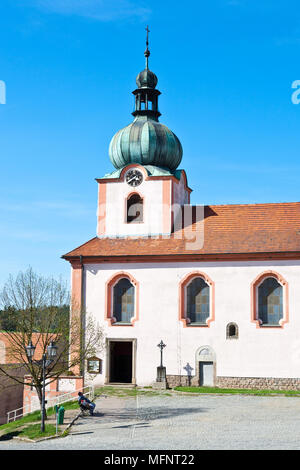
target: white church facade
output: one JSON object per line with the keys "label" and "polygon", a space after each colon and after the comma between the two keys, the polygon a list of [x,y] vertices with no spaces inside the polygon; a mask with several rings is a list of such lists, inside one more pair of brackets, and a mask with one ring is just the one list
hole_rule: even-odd
{"label": "white church facade", "polygon": [[198,385],[228,387],[300,389],[300,203],[193,206],[190,202],[191,191],[185,171],[178,169],[183,153],[180,141],[172,131],[159,122],[157,78],[148,68],[149,49],[147,44],[145,69],[136,78],[134,122],[115,134],[109,148],[110,159],[116,170],[98,180],[98,213],[97,234],[91,240],[63,256],[72,266],[72,298],[82,310],[90,313],[105,329],[105,351],[87,361],[84,373],[86,381],[97,385],[122,383],[145,386],[155,382],[160,361],[159,342],[164,342],[163,359],[168,385]]}

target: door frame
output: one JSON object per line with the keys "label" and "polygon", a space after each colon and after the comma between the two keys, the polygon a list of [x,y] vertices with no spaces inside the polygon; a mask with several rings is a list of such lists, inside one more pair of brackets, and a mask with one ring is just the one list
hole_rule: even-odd
{"label": "door frame", "polygon": [[136,385],[136,357],[137,343],[137,339],[135,338],[106,338],[105,355],[106,359],[105,382],[106,385],[114,382],[110,382],[110,343],[115,342],[131,342],[132,344],[132,378],[130,383],[134,385]]}
{"label": "door frame", "polygon": [[213,364],[213,386],[215,386],[216,382],[216,356],[214,351],[210,346],[206,345],[207,346],[201,346],[201,347],[197,349],[196,353],[195,368],[195,377],[197,377],[198,384],[200,387],[200,363],[208,362],[212,362]]}
{"label": "door frame", "polygon": [[[215,382],[214,377],[214,363],[211,361],[199,361],[199,385],[204,387],[207,386],[207,387],[214,386]],[[210,385],[206,384],[205,381],[204,364],[211,365],[212,369],[212,384]]]}

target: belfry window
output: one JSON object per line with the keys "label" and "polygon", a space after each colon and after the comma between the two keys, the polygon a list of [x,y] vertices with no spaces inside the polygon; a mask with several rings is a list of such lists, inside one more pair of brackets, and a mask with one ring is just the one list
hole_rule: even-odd
{"label": "belfry window", "polygon": [[117,323],[130,323],[132,318],[135,314],[135,288],[128,278],[121,278],[115,285],[113,288],[113,317],[115,317]]}
{"label": "belfry window", "polygon": [[195,277],[186,288],[187,292],[187,310],[186,315],[189,319],[191,324],[205,324],[210,315],[210,286],[206,283],[204,279],[200,277]]}
{"label": "belfry window", "polygon": [[143,200],[140,196],[139,194],[135,193],[130,196],[127,200],[126,215],[126,222],[129,223],[138,223],[143,222]]}
{"label": "belfry window", "polygon": [[267,277],[258,287],[258,317],[261,323],[267,325],[279,325],[283,317],[283,288],[281,284],[273,277]]}

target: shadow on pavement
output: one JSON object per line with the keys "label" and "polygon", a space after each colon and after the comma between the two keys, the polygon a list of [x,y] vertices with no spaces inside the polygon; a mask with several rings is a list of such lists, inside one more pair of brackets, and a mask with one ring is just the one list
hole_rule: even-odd
{"label": "shadow on pavement", "polygon": [[[197,414],[201,413],[206,412],[206,409],[202,408],[195,407],[191,408],[167,408],[163,406],[154,408],[153,407],[141,408],[128,410],[128,409],[112,411],[114,410],[107,410],[107,412],[101,414],[102,416],[101,421],[110,421],[135,420],[148,421],[155,420],[172,418],[192,414]],[[93,419],[98,422],[99,415],[94,414]]]}
{"label": "shadow on pavement", "polygon": [[5,434],[0,437],[0,441],[5,441],[13,439],[13,437],[17,436],[21,433],[18,431],[12,431],[14,432],[10,432]]}

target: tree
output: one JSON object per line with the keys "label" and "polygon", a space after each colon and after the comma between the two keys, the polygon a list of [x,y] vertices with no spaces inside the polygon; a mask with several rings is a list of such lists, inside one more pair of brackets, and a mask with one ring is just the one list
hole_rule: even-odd
{"label": "tree", "polygon": [[[55,380],[61,375],[70,374],[76,368],[82,370],[84,361],[98,353],[103,349],[104,339],[103,331],[90,315],[85,312],[79,312],[76,305],[71,305],[71,311],[76,313],[69,315],[69,294],[66,284],[61,279],[47,278],[39,275],[30,267],[25,272],[21,272],[15,277],[10,275],[0,294],[0,299],[5,313],[1,322],[2,333],[8,346],[6,351],[9,364],[4,367],[0,365],[0,372],[19,383],[29,385],[23,378],[13,372],[21,364],[25,366],[26,374],[32,377],[32,385],[35,389],[42,409],[43,372],[40,358],[47,353],[47,347],[52,341],[57,347],[57,354],[53,361],[47,365],[45,376],[46,385]],[[27,357],[26,348],[32,341],[36,346],[35,356],[32,361]]]}
{"label": "tree", "polygon": [[4,330],[9,331],[16,331],[16,324],[15,317],[16,313],[17,313],[15,309],[11,307],[9,307],[3,310],[0,310],[0,331]]}

